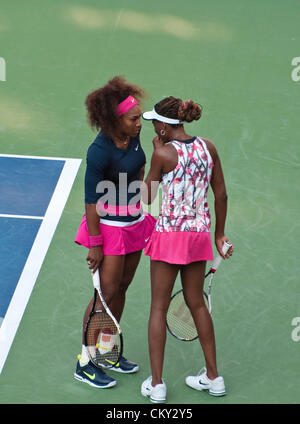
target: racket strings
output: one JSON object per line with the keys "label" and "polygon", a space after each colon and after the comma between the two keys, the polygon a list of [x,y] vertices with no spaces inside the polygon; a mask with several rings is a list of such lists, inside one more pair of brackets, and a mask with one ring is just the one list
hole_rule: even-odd
{"label": "racket strings", "polygon": [[194,321],[190,312],[190,311],[186,305],[183,294],[181,293],[173,297],[172,301],[171,301],[167,315],[167,325],[171,333],[177,337],[183,340],[193,340],[198,336]]}
{"label": "racket strings", "polygon": [[86,333],[86,343],[91,360],[98,365],[113,365],[117,363],[119,359],[121,348],[121,342],[118,330],[115,324],[109,315],[104,311],[97,311],[92,316],[89,321]]}

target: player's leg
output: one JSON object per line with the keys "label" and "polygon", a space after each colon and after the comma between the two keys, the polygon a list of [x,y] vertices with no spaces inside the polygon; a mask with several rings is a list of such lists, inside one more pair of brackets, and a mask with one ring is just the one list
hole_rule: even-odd
{"label": "player's leg", "polygon": [[[92,298],[86,309],[83,320],[82,343],[82,348],[81,355],[78,356],[78,361],[74,375],[77,380],[84,382],[94,387],[101,388],[106,388],[114,386],[116,384],[116,380],[109,376],[101,369],[93,365],[90,361],[88,352],[85,346],[85,338],[84,334],[88,318],[93,306],[94,298]],[[102,262],[100,274],[101,284],[101,288],[105,301],[109,304],[120,283],[121,279],[124,260],[123,256],[105,256]],[[103,309],[99,296],[97,296],[96,309]]]}
{"label": "player's leg", "polygon": [[[124,307],[125,302],[126,292],[133,278],[141,256],[141,251],[126,255],[105,255],[101,264],[100,274],[101,284],[101,290],[105,300],[111,311],[118,321],[120,321]],[[90,366],[88,354],[84,345],[84,331],[88,317],[91,311],[94,299],[92,299],[89,304],[85,312],[83,322],[83,342],[82,351],[77,366],[76,378],[79,379],[79,376],[84,375],[84,381],[94,385],[86,376],[86,367]],[[119,362],[113,367],[109,369],[111,370],[123,373],[132,373],[137,372],[139,368],[136,363],[129,361],[125,358],[121,357]],[[96,370],[99,382],[97,387],[109,387],[115,383],[115,380],[108,376],[102,370]],[[95,309],[101,309],[102,305],[98,296]]]}
{"label": "player's leg", "polygon": [[[103,295],[105,301],[111,310],[116,319],[119,320],[119,317],[114,314],[118,311],[115,311],[111,307],[111,303],[115,295],[118,291],[122,278],[124,267],[124,255],[116,256],[118,255],[105,255],[101,264],[100,275],[101,287],[101,291]],[[92,309],[94,298],[92,298],[87,307],[84,315],[83,322],[83,339],[84,337],[84,331],[86,324],[87,320]],[[101,309],[102,305],[99,296],[97,296],[96,309]]]}
{"label": "player's leg", "polygon": [[205,304],[203,296],[203,290],[205,275],[206,261],[200,261],[198,262],[194,262],[184,266],[181,269],[181,278],[186,302],[189,307],[195,323],[206,362],[207,376],[211,379],[215,379],[218,375],[216,359],[216,350],[214,330],[213,323],[209,312]]}
{"label": "player's leg", "polygon": [[[117,290],[110,304],[110,308],[113,312],[117,320],[120,321],[123,311],[125,303],[126,297],[126,292],[129,286],[133,279],[138,265],[140,260],[141,255],[141,251],[138,251],[125,255],[124,259],[124,263],[122,276]],[[139,366],[134,362],[130,361],[122,356],[119,361],[111,370],[123,373],[133,373],[139,371]]]}
{"label": "player's leg", "polygon": [[206,369],[202,373],[195,376],[189,376],[185,379],[187,385],[197,390],[208,390],[209,394],[216,396],[222,396],[226,394],[224,381],[223,377],[218,375],[216,360],[216,350],[213,323],[210,315],[203,298],[203,289],[205,274],[205,262],[195,262],[182,267],[181,273],[182,283],[186,301],[191,311],[198,333],[200,342],[204,353],[206,364]]}
{"label": "player's leg", "polygon": [[[79,355],[75,374],[75,378],[81,381],[83,381],[95,387],[106,388],[116,384],[115,380],[106,374],[100,369],[92,365],[89,360],[88,352],[85,346],[85,336],[84,334],[87,321],[93,306],[94,296],[89,303],[84,314],[83,320],[82,339],[82,348],[81,355]],[[100,276],[101,282],[101,290],[105,300],[108,305],[110,304],[115,294],[118,290],[122,277],[124,265],[124,256],[113,256],[105,255],[101,264]],[[103,308],[99,296],[97,296],[96,309],[100,309]]]}
{"label": "player's leg", "polygon": [[122,274],[121,274],[118,286],[110,304],[110,308],[119,323],[124,309],[126,297],[126,292],[129,286],[133,279],[138,265],[140,260],[142,251],[138,251],[124,255],[124,261],[122,267]]}
{"label": "player's leg", "polygon": [[170,302],[172,290],[179,270],[179,266],[170,264],[164,262],[151,260],[151,308],[148,329],[148,335],[150,359],[152,374],[152,387],[162,382],[162,374],[164,353],[166,338],[166,315]]}

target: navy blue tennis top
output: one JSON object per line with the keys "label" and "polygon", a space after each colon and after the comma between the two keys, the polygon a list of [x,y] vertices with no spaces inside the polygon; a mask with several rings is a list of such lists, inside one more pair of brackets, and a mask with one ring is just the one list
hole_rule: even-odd
{"label": "navy blue tennis top", "polygon": [[146,161],[145,154],[141,146],[139,136],[131,138],[126,150],[118,148],[111,139],[101,132],[97,136],[93,143],[89,146],[86,159],[85,188],[85,203],[97,204],[104,205],[105,211],[101,209],[101,213],[97,210],[101,217],[105,218],[105,220],[129,223],[138,219],[142,216],[142,210],[138,211],[139,207],[135,208],[135,213],[128,213],[128,205],[140,205],[140,172]]}

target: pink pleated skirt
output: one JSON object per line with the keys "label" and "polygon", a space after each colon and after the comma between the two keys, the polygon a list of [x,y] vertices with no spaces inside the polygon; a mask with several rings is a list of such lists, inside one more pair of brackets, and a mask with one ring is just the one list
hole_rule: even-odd
{"label": "pink pleated skirt", "polygon": [[[102,247],[104,255],[123,255],[144,249],[155,227],[156,219],[144,211],[144,219],[133,225],[122,227],[104,224],[100,222],[100,233],[103,237],[103,245]],[[86,219],[86,215],[84,215],[78,230],[74,241],[78,244],[90,249],[89,240],[89,234]]]}
{"label": "pink pleated skirt", "polygon": [[162,261],[167,263],[185,265],[197,261],[209,261],[213,260],[213,252],[210,232],[188,232],[184,231],[172,232],[163,232],[153,231],[145,249],[145,255],[150,256],[152,260]]}

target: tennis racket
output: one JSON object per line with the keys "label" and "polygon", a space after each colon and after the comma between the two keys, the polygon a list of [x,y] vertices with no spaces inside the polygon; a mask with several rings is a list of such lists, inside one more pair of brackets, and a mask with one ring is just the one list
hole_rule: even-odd
{"label": "tennis racket", "polygon": [[[190,341],[195,340],[198,336],[196,327],[190,311],[184,299],[183,289],[181,289],[172,296],[167,314],[167,320],[166,322],[169,333],[176,338],[183,341]],[[220,254],[218,254],[212,264],[210,269],[205,276],[205,278],[209,276],[209,280],[207,292],[203,292],[206,305],[210,313],[212,313],[211,291],[213,278],[216,271],[221,264],[222,258]],[[222,248],[224,256],[232,245],[226,241],[225,241]]]}
{"label": "tennis racket", "polygon": [[[85,344],[89,357],[93,364],[99,367],[111,368],[118,363],[123,351],[123,339],[120,327],[116,319],[111,312],[104,299],[101,290],[99,270],[92,274],[94,289],[94,298],[92,310],[87,321],[84,336]],[[97,297],[98,294],[104,309],[99,310],[95,310]]]}

